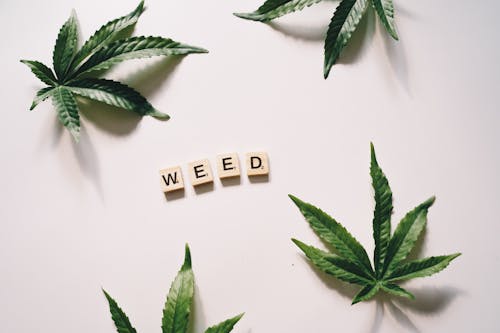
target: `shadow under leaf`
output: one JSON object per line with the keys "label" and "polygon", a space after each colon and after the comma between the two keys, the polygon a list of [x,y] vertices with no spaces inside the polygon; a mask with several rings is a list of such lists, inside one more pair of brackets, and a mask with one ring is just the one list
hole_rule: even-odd
{"label": "shadow under leaf", "polygon": [[101,129],[118,136],[122,136],[130,134],[137,126],[142,117],[142,116],[132,111],[126,110],[88,99],[78,98],[79,106],[82,117],[91,122]]}
{"label": "shadow under leaf", "polygon": [[420,330],[409,317],[406,312],[410,312],[431,315],[436,315],[444,310],[450,305],[454,298],[461,294],[461,291],[452,287],[443,287],[439,288],[431,287],[424,287],[416,289],[409,289],[415,296],[415,300],[411,300],[404,298],[399,298],[383,293],[378,294],[375,298],[377,302],[377,306],[376,313],[370,333],[380,333],[382,319],[383,319],[385,305],[398,324],[411,332],[418,333]]}
{"label": "shadow under leaf", "polygon": [[411,92],[409,78],[409,73],[406,54],[405,55],[404,43],[402,39],[398,41],[394,40],[389,34],[384,33],[383,38],[385,49],[391,68],[396,78],[403,87],[407,93],[411,95]]}
{"label": "shadow under leaf", "polygon": [[270,28],[283,34],[289,37],[300,40],[311,42],[320,42],[324,41],[328,27],[328,25],[324,25],[316,27],[312,27],[300,26],[289,24],[273,22],[266,23]]}
{"label": "shadow under leaf", "polygon": [[146,97],[151,97],[164,85],[168,82],[168,79],[173,73],[177,67],[185,57],[185,55],[178,55],[174,56],[168,56],[149,65],[145,68],[138,70],[122,80],[124,83],[134,88]]}
{"label": "shadow under leaf", "polygon": [[102,201],[104,199],[100,169],[100,165],[98,156],[94,146],[91,141],[83,125],[80,130],[80,139],[79,144],[72,139],[71,142],[75,155],[81,170],[85,177],[89,178],[94,184],[99,195]]}
{"label": "shadow under leaf", "polygon": [[329,289],[337,291],[342,296],[351,300],[353,299],[355,295],[359,292],[360,288],[358,286],[341,281],[324,272],[320,270],[306,257],[302,256],[304,261],[307,263],[310,268],[316,275]]}
{"label": "shadow under leaf", "polygon": [[191,308],[191,312],[189,316],[190,318],[188,325],[187,333],[191,333],[200,332],[206,327],[206,320],[200,296],[199,289],[197,285],[195,285],[194,295]]}
{"label": "shadow under leaf", "polygon": [[382,300],[377,298],[376,301],[376,309],[374,319],[372,326],[370,330],[370,333],[376,333],[380,330],[384,314],[384,304]]}
{"label": "shadow under leaf", "polygon": [[[142,117],[142,116],[132,111],[126,110],[88,99],[84,98],[78,98],[81,114],[88,120],[100,128],[118,136],[127,135],[134,131]],[[153,63],[139,70],[125,78],[122,82],[138,91],[147,98],[153,95],[164,85],[168,78],[174,71],[177,66],[182,60],[184,56],[170,56]]]}
{"label": "shadow under leaf", "polygon": [[408,316],[398,307],[391,301],[386,302],[387,305],[390,312],[399,324],[409,330],[410,332],[419,333],[420,331],[418,328]]}
{"label": "shadow under leaf", "polygon": [[401,299],[397,301],[401,306],[410,310],[410,311],[429,315],[433,315],[444,311],[456,297],[464,293],[460,290],[453,287],[423,287],[416,289],[409,289],[415,296],[415,300]]}
{"label": "shadow under leaf", "polygon": [[[358,60],[363,51],[373,40],[375,29],[375,22],[376,18],[373,10],[367,10],[356,28],[347,44],[344,48],[337,62],[340,64],[351,64]],[[328,29],[328,24],[316,27],[311,27],[299,26],[283,23],[269,22],[271,23],[266,23],[270,28],[292,38],[312,42],[321,42],[325,39]]]}

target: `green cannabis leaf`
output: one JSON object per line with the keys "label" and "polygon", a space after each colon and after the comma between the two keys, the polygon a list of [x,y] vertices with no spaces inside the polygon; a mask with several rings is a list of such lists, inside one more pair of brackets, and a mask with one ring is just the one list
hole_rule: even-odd
{"label": "green cannabis leaf", "polygon": [[434,256],[417,260],[405,261],[421,233],[426,226],[428,210],[436,200],[433,196],[408,213],[401,221],[391,237],[392,192],[387,179],[377,161],[374,148],[372,143],[370,172],[375,200],[375,207],[373,221],[373,236],[375,243],[373,259],[373,269],[365,249],[341,224],[318,208],[291,195],[289,196],[321,239],[334,248],[337,253],[329,253],[305,244],[299,240],[291,239],[317,268],[345,282],[361,285],[362,289],[353,299],[352,304],[367,300],[374,296],[380,289],[390,294],[415,299],[413,295],[393,282],[432,275],[446,268],[451,261],[460,255],[460,253],[440,256]]}
{"label": "green cannabis leaf", "polygon": [[[390,35],[397,41],[398,37],[394,23],[394,11],[393,0],[341,0],[333,15],[327,31],[324,47],[324,78],[327,78],[333,65],[335,64],[344,47],[345,47],[366,11],[370,1],[382,23]],[[287,14],[291,13],[320,2],[321,0],[268,0],[255,11],[250,13],[234,13],[235,16],[245,19],[256,21],[267,22]]]}
{"label": "green cannabis leaf", "polygon": [[[184,262],[175,279],[171,285],[163,311],[162,326],[162,333],[186,333],[188,328],[190,311],[194,293],[194,275],[192,270],[191,255],[188,245],[186,243]],[[103,289],[105,296],[108,301],[112,319],[114,322],[118,333],[136,333],[135,329],[130,322],[127,316],[114,299]],[[227,333],[231,332],[233,328],[243,315],[242,313],[207,329],[204,333]]]}
{"label": "green cannabis leaf", "polygon": [[57,38],[53,53],[53,72],[49,67],[38,61],[20,60],[30,68],[34,75],[48,86],[38,91],[29,110],[32,110],[41,102],[51,97],[60,121],[78,141],[80,131],[79,112],[75,95],[86,97],[109,105],[136,112],[141,115],[147,115],[167,120],[169,116],[156,110],[141,94],[132,88],[119,82],[104,79],[92,78],[89,74],[104,70],[124,60],[146,58],[163,55],[183,55],[193,53],[204,53],[209,52],[204,49],[180,43],[168,38],[158,37],[134,37],[119,39],[120,34],[126,29],[134,25],[144,11],[144,3],[142,0],[137,7],[129,14],[106,23],[85,42],[78,51],[78,29],[76,15],[74,11],[61,28]]}

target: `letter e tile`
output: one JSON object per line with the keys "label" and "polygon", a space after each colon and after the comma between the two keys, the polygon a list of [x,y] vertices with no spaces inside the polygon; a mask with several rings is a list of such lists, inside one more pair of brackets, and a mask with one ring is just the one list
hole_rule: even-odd
{"label": "letter e tile", "polygon": [[217,156],[217,172],[220,179],[235,177],[240,177],[240,168],[238,156],[236,153],[228,153],[226,154],[222,154]]}
{"label": "letter e tile", "polygon": [[211,169],[210,164],[208,159],[205,159],[189,163],[188,169],[189,167],[189,172],[191,183],[194,187],[200,185],[213,182],[213,175]]}

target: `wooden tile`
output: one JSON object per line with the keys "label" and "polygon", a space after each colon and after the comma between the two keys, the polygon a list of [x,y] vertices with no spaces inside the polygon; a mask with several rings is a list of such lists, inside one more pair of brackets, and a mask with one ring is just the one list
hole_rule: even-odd
{"label": "wooden tile", "polygon": [[170,192],[184,188],[184,184],[182,174],[181,167],[179,166],[169,168],[160,170],[161,183],[161,187],[164,192]]}
{"label": "wooden tile", "polygon": [[226,154],[222,154],[217,156],[217,172],[220,179],[235,177],[240,177],[240,166],[238,156],[236,153],[228,153]]}
{"label": "wooden tile", "polygon": [[253,152],[246,154],[247,174],[249,176],[260,176],[269,174],[269,162],[268,158],[267,153],[263,152]]}
{"label": "wooden tile", "polygon": [[213,182],[213,176],[208,158],[203,160],[201,160],[189,163],[189,172],[191,183],[194,187],[200,185]]}

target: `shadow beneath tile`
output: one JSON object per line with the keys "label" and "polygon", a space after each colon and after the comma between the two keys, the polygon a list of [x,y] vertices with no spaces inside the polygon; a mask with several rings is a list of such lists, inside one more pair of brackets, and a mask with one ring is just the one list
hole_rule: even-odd
{"label": "shadow beneath tile", "polygon": [[185,189],[180,189],[170,192],[164,192],[165,199],[168,201],[173,201],[177,200],[182,199],[185,197]]}
{"label": "shadow beneath tile", "polygon": [[194,187],[195,193],[198,195],[204,194],[210,192],[212,192],[214,189],[214,184],[212,181],[211,183],[203,184],[199,185]]}
{"label": "shadow beneath tile", "polygon": [[241,183],[241,177],[239,176],[237,177],[233,177],[220,179],[221,183],[224,187],[239,186]]}
{"label": "shadow beneath tile", "polygon": [[267,183],[271,180],[270,179],[269,175],[257,175],[255,176],[249,176],[248,178],[250,182],[250,183],[254,184],[263,183]]}

